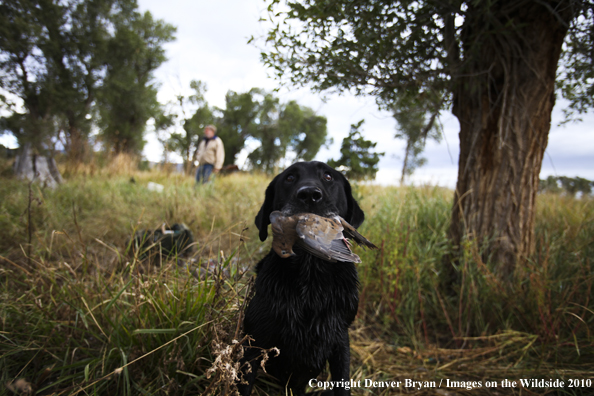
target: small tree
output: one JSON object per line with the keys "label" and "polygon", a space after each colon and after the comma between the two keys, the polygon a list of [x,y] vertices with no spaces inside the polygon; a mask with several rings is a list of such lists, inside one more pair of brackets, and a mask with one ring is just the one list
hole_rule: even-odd
{"label": "small tree", "polygon": [[333,160],[328,161],[328,165],[335,168],[346,167],[345,175],[352,180],[373,180],[378,170],[378,164],[380,159],[385,153],[370,152],[378,144],[364,139],[359,129],[365,121],[363,119],[356,124],[352,124],[349,135],[343,140],[341,148],[341,158],[338,160]]}
{"label": "small tree", "polygon": [[[214,122],[214,118],[212,110],[209,106],[204,97],[206,90],[206,84],[198,80],[194,80],[190,83],[190,87],[194,90],[194,94],[186,98],[180,95],[177,97],[178,103],[184,118],[182,122],[184,133],[172,133],[167,143],[168,148],[179,153],[184,159],[184,167],[186,174],[190,173],[197,155],[198,146],[201,134],[205,126]],[[198,106],[190,117],[187,114],[186,108],[188,103],[192,105]]]}
{"label": "small tree", "polygon": [[399,99],[393,109],[393,115],[398,124],[396,138],[405,139],[406,145],[400,184],[403,185],[406,176],[410,176],[419,167],[423,166],[426,162],[426,158],[420,156],[425,148],[427,138],[432,139],[438,142],[441,140],[441,129],[438,120],[441,104],[441,100],[435,95],[431,95],[432,97],[425,95],[413,97],[402,95],[403,97]]}

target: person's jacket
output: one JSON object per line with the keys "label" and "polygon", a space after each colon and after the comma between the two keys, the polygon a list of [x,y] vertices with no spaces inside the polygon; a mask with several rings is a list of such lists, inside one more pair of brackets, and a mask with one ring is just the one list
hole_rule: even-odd
{"label": "person's jacket", "polygon": [[216,136],[209,140],[203,139],[199,144],[197,158],[199,165],[210,164],[214,165],[214,169],[221,169],[223,165],[225,155],[223,141],[218,137]]}

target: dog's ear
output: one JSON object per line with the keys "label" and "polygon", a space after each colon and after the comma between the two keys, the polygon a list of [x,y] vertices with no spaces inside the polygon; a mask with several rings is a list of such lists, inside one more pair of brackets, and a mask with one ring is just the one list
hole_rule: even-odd
{"label": "dog's ear", "polygon": [[364,213],[353,196],[351,186],[348,180],[341,174],[343,177],[344,192],[347,200],[347,222],[353,226],[353,227],[358,228],[363,222],[365,218]]}
{"label": "dog's ear", "polygon": [[270,215],[273,210],[273,206],[275,195],[276,184],[278,177],[277,175],[271,182],[268,186],[265,193],[265,199],[255,219],[255,224],[259,231],[259,237],[261,241],[266,241],[268,234],[268,226],[270,223]]}

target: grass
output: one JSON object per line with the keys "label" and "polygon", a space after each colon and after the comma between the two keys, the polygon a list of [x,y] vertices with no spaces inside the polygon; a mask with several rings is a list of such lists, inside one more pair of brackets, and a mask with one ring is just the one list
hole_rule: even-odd
{"label": "grass", "polygon": [[[215,184],[196,189],[192,178],[160,172],[125,172],[73,172],[64,184],[54,191],[3,176],[0,190],[0,394],[31,390],[30,394],[97,394],[146,395],[226,394],[236,366],[234,362],[241,351],[232,340],[240,340],[241,311],[250,292],[251,267],[268,251],[270,241],[260,243],[253,222],[269,179],[263,176],[239,174],[217,178]],[[539,196],[536,230],[537,250],[517,272],[513,283],[503,285],[493,274],[492,263],[483,263],[476,247],[467,242],[458,268],[461,280],[453,294],[444,293],[440,287],[444,265],[442,258],[450,249],[446,236],[453,192],[438,188],[402,188],[359,185],[354,189],[367,216],[361,232],[382,248],[377,251],[358,251],[364,263],[358,266],[361,280],[360,312],[351,330],[352,380],[481,381],[483,386],[477,388],[421,389],[399,387],[400,392],[420,394],[520,394],[520,388],[486,388],[485,381],[517,380],[521,378],[587,379],[594,370],[594,304],[592,300],[594,237],[593,200],[549,195]],[[152,265],[130,247],[129,239],[140,229],[152,229],[182,221],[193,231],[196,242],[191,253],[153,260]],[[284,393],[263,378],[255,392],[260,395]],[[354,394],[394,394],[394,388],[355,388]],[[561,394],[590,394],[592,387],[556,389]],[[160,194],[147,189],[149,180],[165,186]]]}

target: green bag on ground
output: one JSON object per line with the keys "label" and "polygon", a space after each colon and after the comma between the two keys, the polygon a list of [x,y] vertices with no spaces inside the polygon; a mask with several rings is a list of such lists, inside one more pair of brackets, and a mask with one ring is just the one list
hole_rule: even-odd
{"label": "green bag on ground", "polygon": [[183,223],[179,224],[177,223],[169,227],[163,226],[153,231],[149,230],[140,230],[135,233],[132,243],[132,250],[134,253],[139,252],[138,257],[142,259],[159,255],[166,257],[179,257],[188,256],[192,251],[194,240],[193,235],[189,228]]}

